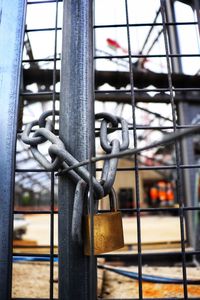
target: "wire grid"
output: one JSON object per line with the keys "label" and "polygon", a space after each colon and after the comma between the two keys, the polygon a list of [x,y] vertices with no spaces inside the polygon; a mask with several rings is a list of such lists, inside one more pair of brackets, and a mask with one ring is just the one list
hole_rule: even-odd
{"label": "wire grid", "polygon": [[[34,68],[38,70],[52,69],[49,80],[49,86],[44,87],[36,81],[37,87],[30,87],[30,91],[27,91],[27,85],[21,90],[20,95],[24,105],[22,110],[30,107],[26,112],[24,117],[24,112],[21,113],[23,117],[19,126],[23,128],[23,125],[27,123],[33,116],[26,118],[26,114],[30,109],[30,114],[37,116],[42,113],[43,109],[39,106],[31,107],[30,102],[30,96],[33,96],[33,103],[42,101],[38,100],[45,95],[48,99],[49,109],[53,110],[52,121],[55,127],[56,123],[55,115],[56,103],[59,98],[59,88],[56,84],[59,71],[58,62],[60,62],[60,48],[58,51],[58,45],[61,46],[58,42],[58,31],[61,35],[62,28],[58,23],[60,16],[58,11],[62,10],[62,1],[58,0],[48,1],[27,1],[27,22],[28,26],[25,31],[24,51],[23,70]],[[49,254],[41,252],[44,246],[31,246],[32,252],[24,253],[20,252],[15,254],[15,256],[24,257],[28,259],[33,256],[36,260],[40,257],[49,261],[49,294],[48,299],[55,299],[54,282],[55,278],[54,271],[55,259],[58,255],[55,252],[55,224],[54,215],[58,213],[55,204],[55,197],[57,185],[54,172],[48,172],[35,163],[28,151],[26,147],[22,147],[20,139],[21,129],[18,130],[19,138],[18,144],[19,150],[17,153],[15,176],[16,186],[21,186],[23,190],[28,191],[32,189],[35,195],[38,191],[41,198],[41,191],[46,190],[49,204],[41,208],[40,204],[29,208],[15,207],[14,214],[17,215],[23,214],[36,215],[49,215],[49,247],[44,247],[49,249]],[[44,10],[44,5],[51,18],[50,23],[54,25],[47,27],[45,21],[41,19],[41,14],[40,9]],[[36,48],[32,49],[31,41],[37,47],[35,41],[42,44],[44,49],[43,53],[44,57],[35,58],[33,54],[40,56],[41,46],[39,52]],[[45,41],[42,40],[41,33],[47,36],[50,32],[50,39],[46,41],[47,45],[44,45]],[[38,14],[38,22],[33,20],[33,16]],[[20,154],[22,156],[21,161],[18,158]],[[29,177],[29,183],[24,182]],[[44,27],[41,29],[42,23]],[[31,38],[28,37],[32,34]],[[28,25],[33,23],[34,25]],[[30,27],[35,26],[35,28]],[[35,183],[36,189],[34,187]]]}
{"label": "wire grid", "polygon": [[[160,22],[139,23],[131,24],[129,21],[131,13],[129,9],[129,2],[126,0],[124,2],[125,18],[126,16],[125,24],[94,25],[94,33],[101,29],[110,28],[123,28],[126,30],[127,44],[127,55],[118,55],[114,54],[110,55],[99,55],[95,54],[94,58],[96,63],[99,60],[117,60],[118,65],[121,59],[128,60],[129,80],[129,87],[124,90],[114,89],[115,90],[101,89],[96,90],[96,99],[106,99],[102,101],[109,101],[115,99],[125,99],[126,104],[127,98],[132,107],[132,121],[129,125],[130,134],[132,135],[133,145],[136,149],[138,146],[138,131],[147,132],[151,130],[157,130],[166,132],[194,126],[190,124],[177,124],[176,107],[177,106],[174,102],[179,95],[175,94],[179,92],[199,92],[199,87],[174,87],[173,84],[171,64],[171,58],[194,57],[200,56],[197,54],[190,54],[170,53],[167,34],[167,26],[197,25],[197,22],[166,22],[165,13],[164,1],[161,1],[160,11],[162,17]],[[187,211],[199,211],[199,206],[191,206],[184,204],[180,193],[183,193],[183,183],[181,177],[182,170],[198,169],[200,164],[185,164],[180,161],[180,145],[175,142],[175,163],[170,165],[165,165],[162,160],[162,165],[156,166],[145,166],[140,163],[141,156],[137,154],[133,156],[134,166],[130,168],[118,168],[119,172],[133,171],[135,180],[135,191],[136,207],[129,209],[121,207],[121,211],[132,214],[136,214],[137,226],[137,254],[117,254],[115,258],[122,261],[126,260],[129,261],[133,260],[137,262],[138,266],[138,289],[139,299],[144,299],[143,294],[142,268],[146,257],[151,258],[166,256],[171,260],[177,252],[144,253],[142,252],[141,231],[141,213],[157,212],[156,213],[168,211],[179,213],[181,238],[180,237],[181,247],[180,253],[183,277],[183,282],[184,292],[183,299],[188,299],[187,288],[187,269],[186,260],[188,256],[195,256],[200,254],[200,252],[194,250],[186,251],[185,247],[185,243],[187,239],[184,227],[184,218]],[[140,199],[141,197],[139,183],[140,172],[144,170],[154,170],[158,171],[173,170],[177,173],[177,198],[179,207],[149,207],[147,208],[141,207]],[[166,59],[168,82],[168,88],[135,88],[135,77],[132,60],[143,58],[162,58]],[[140,97],[145,92],[167,93],[167,99],[161,101],[163,102],[170,103],[172,114],[172,125],[153,126],[149,126],[137,123],[137,115],[139,108],[138,99],[140,99],[140,106],[144,112],[145,108],[142,104],[151,100]],[[153,28],[159,26],[163,28],[162,36],[164,41],[165,50],[165,54],[132,54],[131,31],[131,27],[147,27]],[[41,63],[39,62],[53,63],[52,91],[30,93],[26,91],[21,93],[21,97],[35,97],[35,99],[43,96],[52,97],[52,108],[54,112],[58,93],[55,86],[57,81],[56,77],[57,63],[60,59],[57,52],[57,32],[61,30],[57,23],[58,19],[58,1],[29,1],[28,5],[51,3],[55,3],[55,27],[51,28],[26,29],[28,33],[34,32],[51,31],[55,31],[54,42],[54,53],[53,58],[24,59],[23,63]],[[55,185],[54,174],[53,171],[50,175],[51,193],[51,201],[50,210],[40,211],[31,210],[25,212],[32,214],[50,214],[50,255],[46,255],[50,260],[50,270],[49,299],[53,299],[54,292],[53,283],[54,259],[57,255],[54,252],[54,221],[55,207],[54,191]],[[34,168],[16,169],[17,174],[26,172],[37,173],[35,174],[47,172],[45,170],[39,169]],[[91,275],[91,300],[95,294],[94,279]],[[113,256],[109,254],[99,256],[110,260]],[[24,253],[18,255],[34,256],[38,256],[33,253]],[[91,271],[93,268],[94,260],[91,256]],[[16,210],[16,215],[25,211]],[[159,118],[158,114],[154,113],[155,117]],[[162,118],[166,118],[162,113],[160,113]],[[150,108],[148,113],[153,114]],[[97,172],[102,170],[97,168]],[[98,70],[95,75],[98,76]],[[55,123],[55,114],[53,118]]]}
{"label": "wire grid", "polygon": [[[172,72],[172,66],[173,64],[171,59],[176,58],[180,59],[184,57],[199,57],[199,53],[192,54],[174,53],[170,51],[170,43],[168,33],[168,29],[172,26],[177,29],[179,26],[188,25],[198,25],[198,22],[176,22],[176,20],[170,21],[166,21],[166,1],[161,0],[153,23],[143,22],[138,24],[137,22],[130,24],[129,20],[133,10],[129,9],[130,1],[124,0],[125,22],[118,24],[95,24],[94,28],[96,40],[98,41],[98,35],[100,30],[111,29],[126,29],[127,41],[127,55],[123,54],[119,55],[113,52],[106,53],[97,49],[94,59],[101,70],[100,62],[98,65],[97,61],[103,61],[107,60],[112,61],[124,61],[128,58],[129,70],[129,81],[127,78],[127,88],[122,83],[120,90],[112,87],[118,84],[113,84],[113,80],[109,82],[112,88],[100,89],[96,89],[96,99],[101,101],[115,101],[116,98],[123,103],[131,103],[132,111],[132,122],[129,127],[129,129],[133,136],[133,144],[134,148],[138,147],[139,130],[143,130],[150,133],[150,130],[157,130],[164,131],[169,129],[175,132],[179,129],[194,126],[194,125],[183,123],[177,118],[177,110],[180,109],[176,101],[178,92],[199,91],[198,87],[194,88],[187,86],[185,89],[184,85],[178,87],[173,85]],[[176,211],[178,213],[180,222],[180,244],[181,242],[180,256],[183,280],[183,299],[188,299],[187,266],[187,258],[191,255],[194,257],[199,255],[199,250],[186,250],[186,243],[188,238],[186,235],[184,224],[187,212],[194,211],[199,212],[199,205],[191,206],[183,201],[184,184],[182,170],[199,169],[199,163],[185,165],[181,159],[181,145],[178,141],[174,143],[175,155],[175,160],[174,164],[169,164],[162,161],[160,166],[145,166],[141,164],[140,155],[137,154],[132,157],[135,165],[131,168],[118,168],[118,172],[122,172],[133,171],[135,180],[135,191],[136,207],[131,209],[121,208],[122,212],[136,213],[137,225],[137,254],[118,254],[116,259],[129,262],[134,261],[138,266],[138,299],[145,299],[143,295],[143,279],[142,279],[144,260],[145,262],[147,257],[151,258],[155,257],[160,258],[166,255],[169,262],[176,253],[173,251],[164,252],[164,247],[161,252],[143,253],[142,249],[141,222],[141,217],[144,212],[149,212],[159,213]],[[174,169],[176,173],[176,196],[178,207],[151,207],[145,208],[141,207],[141,193],[139,183],[140,171],[145,170],[164,171],[168,169]],[[142,109],[146,110],[144,104],[146,100],[139,95],[146,92],[165,93],[169,93],[168,100],[171,107],[171,126],[159,125],[161,126],[146,126],[142,124],[138,124],[136,120],[136,115],[138,112],[138,106]],[[134,68],[133,59],[140,59],[143,58],[163,58],[166,60],[168,84],[168,88],[141,88],[138,84],[137,75]],[[149,38],[152,32],[158,26],[162,26],[162,34],[160,38],[163,38],[164,46],[164,54],[157,53],[155,54],[144,53],[144,49]],[[131,38],[134,39],[130,29],[135,28],[144,27],[148,26],[149,30],[141,51],[137,54],[133,54]],[[113,258],[112,254],[100,255],[108,260]],[[123,63],[118,63],[119,73],[120,67],[124,67]],[[160,12],[161,20],[157,22],[157,17]],[[162,118],[167,119],[163,111],[161,112]],[[116,48],[122,48],[120,44],[115,45]],[[155,113],[155,118],[160,118],[161,116]],[[128,299],[119,294],[120,299]],[[165,102],[164,97],[160,102]],[[121,2],[121,8],[123,11],[123,5]],[[134,80],[136,75],[136,87]],[[151,114],[153,111],[146,111]],[[118,33],[118,37],[120,40],[120,34]],[[140,79],[142,83],[142,73]],[[116,79],[120,80],[116,74]],[[140,102],[140,106],[136,103]],[[109,299],[108,295],[105,299]],[[190,230],[189,234],[193,233]]]}

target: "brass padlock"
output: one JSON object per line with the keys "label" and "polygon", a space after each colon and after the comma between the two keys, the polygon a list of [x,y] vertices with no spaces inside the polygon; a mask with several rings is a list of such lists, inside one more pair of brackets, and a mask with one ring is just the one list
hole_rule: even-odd
{"label": "brass padlock", "polygon": [[[116,250],[123,247],[124,243],[122,221],[121,213],[117,209],[117,199],[113,188],[109,195],[110,203],[110,212],[100,213],[95,214],[93,219],[94,223],[94,238],[93,242],[94,248],[94,255],[112,251]],[[90,233],[90,216],[89,214],[84,217],[84,255],[90,255],[91,240]]]}

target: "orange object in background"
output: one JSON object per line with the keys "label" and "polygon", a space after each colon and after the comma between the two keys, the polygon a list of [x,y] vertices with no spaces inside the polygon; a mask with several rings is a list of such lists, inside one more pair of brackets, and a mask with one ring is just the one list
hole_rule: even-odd
{"label": "orange object in background", "polygon": [[166,204],[167,199],[166,186],[166,182],[162,181],[160,181],[157,183],[158,191],[158,198],[160,202],[162,205]]}
{"label": "orange object in background", "polygon": [[150,190],[150,195],[152,200],[156,200],[158,196],[158,191],[156,187],[152,187]]}
{"label": "orange object in background", "polygon": [[173,186],[171,182],[167,182],[162,180],[163,181],[158,181],[155,185],[150,188],[149,192],[151,204],[154,206],[156,205],[159,206],[159,205],[164,206],[164,205],[168,206],[173,204],[175,199],[174,194]]}
{"label": "orange object in background", "polygon": [[150,188],[150,198],[153,205],[157,203],[158,197],[158,192],[157,187],[154,186]]}

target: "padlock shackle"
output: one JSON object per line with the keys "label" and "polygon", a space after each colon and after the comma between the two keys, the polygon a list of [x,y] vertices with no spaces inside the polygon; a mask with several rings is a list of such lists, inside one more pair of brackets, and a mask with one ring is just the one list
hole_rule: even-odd
{"label": "padlock shackle", "polygon": [[[117,211],[118,209],[118,203],[116,193],[113,187],[112,186],[110,193],[108,194],[110,205],[110,211],[113,212]],[[84,206],[85,206],[86,210],[87,210],[87,214],[90,214],[89,206],[89,202],[90,194],[88,186],[85,191],[85,195],[84,198],[88,197],[87,198],[87,201]],[[100,198],[99,200],[94,198],[94,214],[96,214],[98,210],[98,201],[102,200]]]}
{"label": "padlock shackle", "polygon": [[109,192],[110,207],[110,211],[113,212],[117,211],[118,209],[118,203],[116,193],[113,187],[112,186],[110,193]]}

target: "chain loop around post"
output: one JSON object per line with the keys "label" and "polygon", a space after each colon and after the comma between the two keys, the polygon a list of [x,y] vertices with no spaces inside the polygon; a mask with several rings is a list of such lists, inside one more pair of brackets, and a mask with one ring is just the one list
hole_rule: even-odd
{"label": "chain loop around post", "polygon": [[[46,111],[40,116],[39,121],[34,121],[27,125],[21,137],[23,142],[30,145],[31,151],[34,157],[46,170],[51,171],[67,169],[79,163],[79,161],[68,152],[63,142],[54,133],[54,127],[52,121],[46,118],[50,116],[58,116],[58,111],[53,112],[51,111]],[[109,113],[100,113],[95,115],[96,121],[101,119],[100,137],[101,147],[108,153],[117,154],[120,150],[124,150],[128,148],[129,144],[128,123],[123,118],[115,116]],[[115,179],[117,168],[118,160],[117,158],[113,158],[104,162],[102,174],[100,182],[93,176],[92,181],[96,200],[101,198],[109,193],[113,185]],[[75,169],[69,170],[68,174],[73,181],[77,184],[81,179],[89,185],[90,179],[90,175],[88,170],[84,166],[80,166]],[[110,130],[114,131],[118,130],[118,124],[121,123],[122,139],[122,143],[116,138],[111,141],[108,138],[108,124],[111,124]],[[52,159],[51,163],[38,149],[38,145],[49,140],[51,144],[48,149],[48,153]],[[33,127],[40,125],[35,131],[31,137],[30,135]]]}

